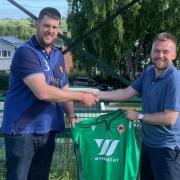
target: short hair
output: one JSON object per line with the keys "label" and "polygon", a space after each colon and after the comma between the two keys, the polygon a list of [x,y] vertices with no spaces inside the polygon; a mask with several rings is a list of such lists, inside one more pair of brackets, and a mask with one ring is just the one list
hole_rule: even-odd
{"label": "short hair", "polygon": [[40,12],[39,15],[38,20],[42,20],[44,17],[46,15],[51,18],[58,20],[61,20],[61,16],[60,12],[56,9],[51,7],[45,7],[47,8],[43,8]]}
{"label": "short hair", "polygon": [[175,36],[171,34],[166,32],[163,32],[158,34],[154,37],[153,42],[154,43],[156,41],[164,41],[171,40],[175,45],[176,47],[177,45],[177,40]]}

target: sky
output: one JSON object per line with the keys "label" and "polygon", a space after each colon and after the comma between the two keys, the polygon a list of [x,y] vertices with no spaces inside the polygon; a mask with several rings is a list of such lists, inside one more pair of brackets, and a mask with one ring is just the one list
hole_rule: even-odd
{"label": "sky", "polygon": [[[25,8],[31,12],[35,15],[38,16],[40,10],[45,7],[49,6],[54,7],[59,10],[62,16],[67,16],[68,6],[67,1],[65,0],[13,0],[16,2],[21,5]],[[0,0],[0,19],[24,19],[28,18],[28,16],[12,4],[6,0]]]}

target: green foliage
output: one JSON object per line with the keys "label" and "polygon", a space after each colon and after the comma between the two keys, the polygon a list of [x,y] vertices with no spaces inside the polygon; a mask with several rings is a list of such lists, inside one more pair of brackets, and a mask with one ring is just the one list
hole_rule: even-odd
{"label": "green foliage", "polygon": [[[67,19],[69,28],[71,31],[72,39],[76,39],[82,35],[82,33],[88,32],[89,31],[100,23],[105,20],[107,16],[111,14],[111,12],[115,11],[117,7],[115,2],[114,4],[113,2],[110,6],[109,1],[95,0],[81,1],[73,0],[75,1],[69,0],[69,5],[71,10]],[[91,53],[98,57],[99,57],[103,58],[104,62],[111,66],[116,67],[117,67],[117,60],[121,53],[122,36],[123,32],[122,25],[122,19],[119,17],[114,21],[88,39],[84,42],[83,47],[84,47]],[[84,65],[85,66],[89,69],[90,62],[84,64],[82,60],[81,63],[84,69]],[[77,59],[81,60],[80,56]],[[112,65],[112,61],[114,62]],[[113,45],[116,44],[116,46]]]}
{"label": "green foliage", "polygon": [[7,90],[8,89],[8,85],[9,75],[7,73],[3,72],[1,72],[0,75],[0,90]]}
{"label": "green foliage", "polygon": [[[13,35],[20,39],[25,40],[26,40],[30,39],[33,34],[35,34],[35,22],[30,18],[29,18],[25,20],[16,20],[6,19],[0,20],[0,36],[8,36]],[[63,32],[67,31],[66,17],[65,19],[63,16],[60,27],[60,31]]]}
{"label": "green foliage", "polygon": [[71,176],[70,178],[70,173],[67,171],[63,171],[62,175],[59,175],[59,172],[58,174],[59,170],[58,168],[58,172],[57,170],[56,172],[51,172],[49,176],[49,179],[52,180],[72,180]]}
{"label": "green foliage", "polygon": [[60,27],[60,31],[61,33],[66,32],[67,32],[67,27],[66,18],[63,18],[61,21]]}
{"label": "green foliage", "polygon": [[[179,39],[180,35],[179,23],[180,21],[180,0],[141,0],[124,14],[122,16],[118,16],[114,21],[108,24],[88,39],[82,43],[82,47],[95,56],[104,60],[102,61],[115,70],[133,80],[138,74],[141,71],[150,63],[149,58],[149,54],[151,47],[153,37],[157,34],[164,31],[172,33]],[[108,1],[100,0],[68,0],[69,8],[69,12],[67,20],[69,30],[71,31],[72,39],[78,39],[84,34],[88,32],[114,13],[118,9],[126,5],[130,1],[124,0],[106,0]],[[87,62],[85,57],[83,57],[75,51],[72,52],[76,60],[77,68],[81,70],[81,67],[90,74],[94,73],[92,70],[93,63]],[[179,58],[180,47],[178,41],[178,57]]]}
{"label": "green foliage", "polygon": [[12,20],[9,19],[5,20],[1,20],[0,23],[0,35],[3,36],[13,35],[19,38],[20,39],[26,40],[30,38],[33,35],[35,31],[34,24],[31,23],[33,22],[28,19],[29,20]]}

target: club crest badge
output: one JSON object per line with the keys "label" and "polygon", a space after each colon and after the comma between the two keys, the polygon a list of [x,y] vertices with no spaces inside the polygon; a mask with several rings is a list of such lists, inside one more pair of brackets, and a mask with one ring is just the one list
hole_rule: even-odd
{"label": "club crest badge", "polygon": [[122,134],[125,130],[125,128],[123,124],[119,124],[121,125],[118,125],[117,129],[120,134]]}

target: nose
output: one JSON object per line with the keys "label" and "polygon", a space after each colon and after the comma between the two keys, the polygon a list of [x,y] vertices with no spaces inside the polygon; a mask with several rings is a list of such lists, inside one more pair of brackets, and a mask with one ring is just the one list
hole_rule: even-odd
{"label": "nose", "polygon": [[51,26],[50,25],[49,32],[53,33],[53,27]]}
{"label": "nose", "polygon": [[161,59],[164,55],[163,51],[159,51],[158,55]]}
{"label": "nose", "polygon": [[53,26],[49,26],[48,29],[48,34],[53,34],[54,32]]}

